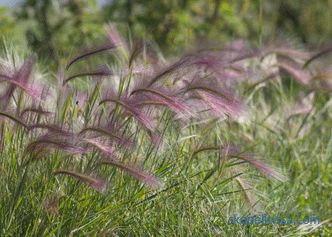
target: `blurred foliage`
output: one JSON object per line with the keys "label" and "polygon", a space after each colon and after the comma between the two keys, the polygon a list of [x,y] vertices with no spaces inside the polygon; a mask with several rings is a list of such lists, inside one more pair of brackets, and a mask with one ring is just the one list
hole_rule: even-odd
{"label": "blurred foliage", "polygon": [[218,41],[228,41],[235,38],[245,38],[250,40],[254,43],[262,43],[262,40],[267,41],[273,41],[280,38],[290,38],[304,43],[308,43],[314,45],[322,44],[331,39],[332,33],[332,12],[324,9],[332,9],[332,0],[313,1],[305,0],[282,1],[284,0],[269,1],[259,0],[254,1],[246,0],[239,1],[229,0],[142,0],[135,1],[125,0],[117,1],[110,1],[104,11],[106,20],[114,21],[129,25],[130,29],[137,35],[145,37],[148,35],[158,42],[161,47],[169,50],[176,49],[180,49],[198,39],[208,39]]}
{"label": "blurred foliage", "polygon": [[71,51],[76,48],[87,47],[101,38],[104,32],[102,19],[99,17],[97,5],[95,0],[77,0],[65,1],[43,0],[26,0],[16,12],[16,15],[19,20],[31,22],[26,31],[26,38],[32,50],[45,57],[51,57],[56,63],[63,58],[67,58]]}
{"label": "blurred foliage", "polygon": [[148,35],[154,39],[162,48],[170,47],[170,50],[181,48],[198,38],[224,39],[234,35],[241,37],[246,37],[248,33],[243,20],[237,16],[237,10],[238,6],[237,1],[233,1],[209,0],[205,1],[191,0],[183,0],[179,1],[175,0],[152,0],[148,1],[144,0],[133,1],[127,0],[113,1],[105,8],[105,19],[127,24],[128,23],[130,29],[137,35],[144,36]]}
{"label": "blurred foliage", "polygon": [[9,14],[10,10],[0,9],[0,28],[2,35],[12,37],[16,28],[24,25],[25,38],[29,46],[34,51],[44,58],[52,58],[56,62],[71,55],[73,51],[95,44],[102,39],[104,32],[104,23],[115,22],[123,33],[130,33],[130,37],[138,37],[153,40],[167,53],[175,53],[195,43],[204,40],[224,42],[238,38],[245,38],[255,44],[260,44],[264,41],[271,42],[281,39],[286,40],[290,39],[313,46],[319,46],[328,42],[332,36],[332,12],[327,10],[332,8],[332,0],[322,0],[318,1],[302,0],[285,1],[281,0],[258,0],[254,1],[246,0],[146,0],[106,0],[101,8],[97,0],[23,0],[22,4],[13,9],[14,16]]}
{"label": "blurred foliage", "polygon": [[2,7],[0,7],[0,29],[2,34],[5,35],[10,34],[12,33],[12,29],[15,25],[13,17],[9,14],[6,8]]}

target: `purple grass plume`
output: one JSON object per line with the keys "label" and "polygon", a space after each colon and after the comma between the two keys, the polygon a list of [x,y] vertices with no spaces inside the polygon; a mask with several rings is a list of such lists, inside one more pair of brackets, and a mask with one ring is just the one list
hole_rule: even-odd
{"label": "purple grass plume", "polygon": [[96,70],[90,71],[82,72],[75,74],[72,75],[63,80],[63,85],[67,84],[68,82],[76,78],[83,77],[91,76],[92,77],[104,77],[112,75],[114,73],[105,65]]}
{"label": "purple grass plume", "polygon": [[241,116],[245,109],[245,105],[237,98],[236,98],[235,94],[230,92],[223,88],[215,84],[211,83],[195,81],[191,83],[187,86],[186,91],[190,96],[192,98],[198,99],[204,102],[208,109],[212,111],[214,115],[218,116],[222,116],[226,114],[226,115],[231,117],[236,118]]}
{"label": "purple grass plume", "polygon": [[105,159],[101,161],[100,160],[100,164],[110,165],[118,168],[124,171],[149,187],[153,189],[155,189],[162,188],[164,184],[157,178],[131,165],[125,164],[120,161],[116,159],[110,159],[112,158],[108,159]]}
{"label": "purple grass plume", "polygon": [[265,175],[269,177],[272,177],[280,181],[284,181],[286,180],[285,176],[276,170],[276,169],[260,160],[256,158],[254,154],[251,154],[246,152],[242,152],[236,147],[232,145],[226,144],[223,148],[223,150],[227,150],[226,156],[233,158],[239,159],[247,162],[257,169],[258,170]]}
{"label": "purple grass plume", "polygon": [[95,190],[99,192],[104,192],[106,189],[107,184],[106,181],[100,178],[93,177],[88,175],[75,172],[66,170],[57,170],[53,172],[54,175],[58,175],[62,174],[63,175],[67,175],[72,177],[84,183]]}
{"label": "purple grass plume", "polygon": [[116,104],[121,106],[127,114],[133,117],[146,129],[152,132],[154,132],[156,128],[152,118],[148,115],[141,109],[137,106],[137,101],[132,97],[128,97],[127,95],[123,95],[118,99],[111,97],[106,98],[102,100],[99,104],[110,103]]}
{"label": "purple grass plume", "polygon": [[74,64],[80,61],[89,57],[100,53],[106,51],[111,50],[117,47],[116,46],[116,45],[109,43],[108,43],[99,47],[85,50],[85,52],[84,52],[70,60],[67,65],[66,68],[66,70],[70,70],[68,69]]}

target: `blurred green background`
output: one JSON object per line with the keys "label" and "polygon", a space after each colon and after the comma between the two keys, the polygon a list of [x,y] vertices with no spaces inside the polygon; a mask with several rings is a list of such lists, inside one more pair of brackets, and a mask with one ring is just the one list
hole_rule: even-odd
{"label": "blurred green background", "polygon": [[166,55],[176,54],[184,49],[203,41],[224,42],[240,38],[246,39],[256,46],[265,43],[277,42],[281,39],[299,43],[304,43],[312,47],[319,47],[330,42],[332,38],[332,0],[294,0],[290,1],[280,0],[159,0],[105,0],[101,1],[93,0],[0,0],[0,33],[3,41],[25,46],[39,55],[40,59],[50,60],[57,62],[71,55],[76,51],[85,47],[90,47],[100,42],[105,34],[103,25],[113,22],[128,39],[142,38],[156,43]]}

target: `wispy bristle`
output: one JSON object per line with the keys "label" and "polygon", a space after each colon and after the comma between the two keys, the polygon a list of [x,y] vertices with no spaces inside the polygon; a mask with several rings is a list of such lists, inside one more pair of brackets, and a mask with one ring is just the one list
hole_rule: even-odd
{"label": "wispy bristle", "polygon": [[144,95],[142,96],[144,97],[140,97],[136,100],[140,102],[137,104],[144,105],[149,105],[150,101],[151,105],[156,104],[165,106],[172,110],[176,113],[182,115],[187,118],[194,117],[195,115],[182,99],[181,99],[175,95],[170,93],[167,89],[163,88],[156,88],[151,87],[147,88],[137,88],[132,91],[131,95],[138,94]]}
{"label": "wispy bristle", "polygon": [[119,99],[109,98],[104,99],[99,103],[102,104],[108,102],[117,103],[115,104],[121,105],[121,106],[125,111],[131,115],[142,125],[148,130],[153,131],[151,132],[155,131],[155,127],[151,118],[147,115],[139,108],[137,107],[135,102],[131,99],[125,96],[124,96]]}
{"label": "wispy bristle", "polygon": [[51,135],[47,134],[40,137],[34,141],[29,143],[25,150],[25,153],[34,153],[40,151],[40,150],[51,149],[61,150],[69,153],[74,155],[77,154],[86,154],[89,150],[78,145],[78,141],[77,141],[72,137],[58,137],[60,136],[55,134]]}
{"label": "wispy bristle", "polygon": [[29,56],[31,57],[27,58],[23,64],[17,72],[15,73],[14,80],[21,82],[25,82],[28,81],[29,78],[32,71],[35,60],[35,56]]}
{"label": "wispy bristle", "polygon": [[104,164],[111,165],[120,169],[126,172],[130,175],[142,182],[151,188],[155,189],[159,188],[163,186],[163,184],[160,180],[153,176],[147,173],[142,171],[135,167],[130,165],[124,164],[121,162],[117,160],[113,159],[109,159],[107,160],[103,160],[99,163]]}
{"label": "wispy bristle", "polygon": [[113,155],[113,148],[110,146],[106,144],[101,142],[102,141],[98,141],[93,139],[83,139],[83,141],[95,147],[104,153],[108,155]]}
{"label": "wispy bristle", "polygon": [[39,88],[35,86],[29,85],[25,82],[18,81],[14,80],[3,80],[19,88],[26,93],[31,96],[35,98],[39,98],[40,92],[39,93]]}
{"label": "wispy bristle", "polygon": [[136,42],[132,51],[129,58],[129,67],[131,67],[133,63],[133,62],[136,58],[142,51],[144,49],[144,45],[143,42],[139,41],[137,42]]}
{"label": "wispy bristle", "polygon": [[291,47],[283,46],[279,46],[281,47],[275,47],[265,50],[264,54],[266,55],[269,54],[273,53],[279,56],[285,57],[294,60],[305,60],[309,58],[310,54],[307,52],[303,50],[296,49]]}
{"label": "wispy bristle", "polygon": [[148,82],[147,87],[149,87],[156,83],[158,81],[165,76],[169,75],[176,72],[181,68],[186,66],[190,60],[190,57],[182,57],[182,58],[171,65],[167,67],[168,68],[162,70],[156,75]]}
{"label": "wispy bristle", "polygon": [[255,168],[261,172],[266,175],[274,178],[278,180],[283,181],[286,179],[284,175],[283,175],[275,169],[269,165],[255,158],[256,157],[252,154],[247,153],[243,152],[239,152],[237,148],[233,146],[230,146],[228,154],[229,157],[237,158],[238,159],[243,160],[254,166]]}
{"label": "wispy bristle", "polygon": [[113,24],[108,24],[106,28],[108,39],[111,45],[113,45],[117,47],[126,47],[126,45],[120,34],[117,29],[115,25]]}
{"label": "wispy bristle", "polygon": [[9,113],[3,112],[0,111],[0,116],[8,118],[17,124],[21,125],[22,126],[27,129],[29,129],[29,128],[28,124],[27,124],[20,119]]}
{"label": "wispy bristle", "polygon": [[91,132],[97,132],[97,133],[105,135],[116,141],[119,145],[125,146],[126,148],[130,148],[134,146],[133,142],[128,139],[123,137],[116,132],[108,128],[94,127],[88,127],[81,130],[80,134],[84,134],[90,131]]}
{"label": "wispy bristle", "polygon": [[307,85],[309,84],[311,79],[311,75],[306,71],[304,70],[299,66],[293,63],[294,64],[280,62],[275,65],[284,70],[288,73],[296,80],[301,83],[305,85]]}
{"label": "wispy bristle", "polygon": [[70,176],[86,184],[90,187],[94,189],[99,192],[103,192],[106,188],[106,181],[100,178],[93,177],[88,175],[75,172],[66,170],[56,170],[58,171],[54,171],[53,174],[56,175],[62,174]]}
{"label": "wispy bristle", "polygon": [[52,124],[45,124],[39,123],[41,124],[34,124],[29,126],[29,130],[31,131],[37,129],[44,129],[48,130],[50,136],[54,135],[58,136],[63,137],[63,136],[68,137],[74,136],[74,134],[65,130],[62,128],[56,125]]}
{"label": "wispy bristle", "polygon": [[232,117],[239,117],[244,110],[244,105],[233,95],[223,89],[219,88],[216,86],[212,87],[203,83],[197,83],[189,86],[187,92],[195,91],[197,96],[207,104],[209,108],[213,111],[218,115],[226,114]]}
{"label": "wispy bristle", "polygon": [[332,53],[332,47],[329,47],[325,49],[316,54],[306,61],[303,67],[305,68],[306,67],[314,61],[328,54]]}
{"label": "wispy bristle", "polygon": [[244,180],[239,177],[236,177],[235,179],[243,191],[245,199],[247,202],[251,207],[255,205],[256,203],[256,201],[254,197],[250,191],[250,189],[252,189]]}
{"label": "wispy bristle", "polygon": [[4,100],[9,100],[9,99],[12,95],[16,87],[18,87],[26,93],[35,98],[37,98],[40,96],[39,87],[37,84],[32,84],[28,82],[32,72],[35,59],[34,55],[26,59],[20,68],[15,72],[13,76],[5,75],[6,74],[1,75],[1,78],[0,83],[2,82],[6,82],[10,84],[10,86],[7,90],[3,99]]}
{"label": "wispy bristle", "polygon": [[83,72],[76,74],[70,76],[63,81],[63,85],[64,85],[70,81],[74,79],[79,77],[94,76],[109,76],[113,74],[111,70],[106,66],[104,66],[99,69],[92,71]]}
{"label": "wispy bristle", "polygon": [[26,108],[21,112],[20,116],[22,117],[27,113],[36,113],[42,115],[51,115],[52,113],[53,112],[42,110],[41,108],[29,107],[30,108]]}
{"label": "wispy bristle", "polygon": [[89,57],[99,53],[102,52],[113,49],[116,47],[114,44],[109,44],[108,42],[108,44],[95,48],[86,50],[86,51],[70,60],[66,67],[66,70],[68,70],[73,64]]}

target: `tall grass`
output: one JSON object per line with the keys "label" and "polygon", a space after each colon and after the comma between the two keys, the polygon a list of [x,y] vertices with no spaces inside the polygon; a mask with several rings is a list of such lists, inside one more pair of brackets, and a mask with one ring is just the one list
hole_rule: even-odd
{"label": "tall grass", "polygon": [[[297,188],[304,167],[313,162],[314,168],[308,173],[316,173],[317,182],[330,185],[329,164],[325,168],[307,157],[312,156],[326,163],[330,151],[328,139],[331,134],[319,125],[320,120],[327,124],[330,116],[328,92],[330,75],[324,63],[330,49],[319,52],[309,52],[284,46],[253,49],[244,41],[236,41],[218,49],[192,51],[166,64],[149,44],[138,43],[130,46],[113,27],[109,27],[106,43],[98,48],[84,50],[68,61],[67,65],[60,65],[52,83],[37,71],[35,56],[31,56],[22,62],[11,61],[8,56],[0,63],[1,105],[0,109],[1,143],[1,201],[1,236],[55,236],[170,235],[178,236],[227,234],[270,233],[300,233],[303,229],[269,226],[262,229],[233,226],[227,226],[227,217],[235,212],[254,213],[282,208],[281,203],[285,200],[290,208],[295,199],[284,194],[287,187]],[[320,136],[323,144],[311,141]],[[301,159],[299,152],[306,153],[306,159]],[[327,198],[324,192],[324,206],[328,207]],[[98,59],[101,55],[108,54],[102,60]],[[277,200],[272,205],[266,200]],[[329,233],[327,228],[320,233]],[[322,209],[319,214],[326,215]]]}

